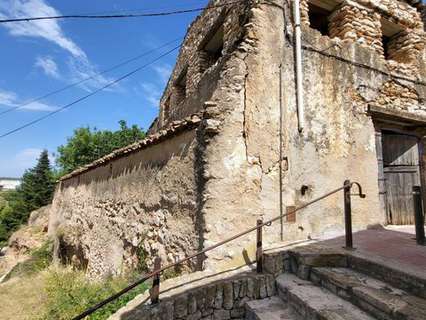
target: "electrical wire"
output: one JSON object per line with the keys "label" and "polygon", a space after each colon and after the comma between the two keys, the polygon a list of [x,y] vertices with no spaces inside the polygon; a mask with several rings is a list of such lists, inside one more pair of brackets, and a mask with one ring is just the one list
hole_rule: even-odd
{"label": "electrical wire", "polygon": [[0,117],[4,115],[13,111],[21,109],[26,106],[35,102],[39,101],[56,94],[64,91],[71,88],[93,79],[98,76],[114,70],[128,64],[152,53],[156,51],[166,47],[175,42],[182,39],[182,37],[179,37],[164,44],[152,49],[142,53],[134,57],[124,61],[111,67],[101,71],[89,77],[84,78],[78,81],[65,86],[61,88],[48,93],[38,97],[30,100],[24,103],[17,106],[12,107],[0,112]]}
{"label": "electrical wire", "polygon": [[82,97],[62,107],[43,116],[29,122],[25,124],[14,129],[4,133],[4,134],[0,135],[0,139],[22,130],[33,125],[42,121],[64,110],[69,108],[74,105],[90,97],[107,88],[112,86],[117,83],[131,76],[141,70],[153,64],[176,50],[182,46],[180,45],[168,51],[159,56],[153,60],[118,78],[101,87]]}
{"label": "electrical wire", "polygon": [[179,10],[164,12],[137,13],[133,14],[114,14],[100,15],[94,14],[90,15],[78,14],[64,15],[50,16],[32,17],[16,18],[0,19],[0,23],[24,22],[44,20],[72,19],[108,19],[127,18],[150,17],[156,17],[173,15],[189,13],[197,12],[212,9],[218,8],[238,3],[246,2],[249,0],[234,0],[236,1],[231,1],[221,4],[183,10]]}

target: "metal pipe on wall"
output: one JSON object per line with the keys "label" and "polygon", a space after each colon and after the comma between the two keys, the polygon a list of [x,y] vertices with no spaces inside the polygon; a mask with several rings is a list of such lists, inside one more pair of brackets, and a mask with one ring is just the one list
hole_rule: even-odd
{"label": "metal pipe on wall", "polygon": [[303,86],[303,80],[302,57],[301,30],[300,5],[300,0],[294,0],[293,5],[294,29],[295,45],[296,83],[296,97],[298,121],[298,128],[299,132],[302,132],[304,128],[304,109]]}
{"label": "metal pipe on wall", "polygon": [[279,122],[280,120],[279,129],[279,201],[280,217],[281,215],[280,222],[280,238],[282,242],[284,238],[283,232],[284,234],[283,208],[283,164],[283,114],[282,91],[282,66],[280,63],[279,70],[279,115],[280,113]]}

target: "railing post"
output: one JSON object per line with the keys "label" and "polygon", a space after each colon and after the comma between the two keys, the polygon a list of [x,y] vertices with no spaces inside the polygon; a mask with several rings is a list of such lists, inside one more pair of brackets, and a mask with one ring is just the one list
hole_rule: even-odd
{"label": "railing post", "polygon": [[423,213],[422,198],[421,187],[419,186],[413,186],[414,211],[415,219],[416,241],[418,245],[426,245],[425,240],[424,219]]}
{"label": "railing post", "polygon": [[346,186],[344,189],[344,204],[345,226],[345,248],[348,249],[353,249],[353,242],[352,227],[351,206],[351,183],[348,179],[344,181],[344,186]]}
{"label": "railing post", "polygon": [[257,271],[258,273],[262,273],[263,271],[263,259],[262,240],[262,232],[263,226],[262,228],[263,221],[262,219],[258,219],[257,222],[257,233],[256,242],[256,259]]}
{"label": "railing post", "polygon": [[[156,273],[158,274],[154,275],[153,280],[152,288],[150,294],[151,304],[156,304],[159,302],[159,298],[160,278],[160,273]],[[154,261],[154,272],[160,270],[161,268],[161,259],[160,257],[156,257]]]}

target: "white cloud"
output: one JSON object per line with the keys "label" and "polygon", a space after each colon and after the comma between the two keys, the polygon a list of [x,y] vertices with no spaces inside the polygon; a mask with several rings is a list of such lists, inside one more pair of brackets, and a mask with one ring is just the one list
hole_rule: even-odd
{"label": "white cloud", "polygon": [[35,64],[35,66],[41,68],[44,72],[45,74],[54,78],[60,78],[57,65],[53,59],[49,56],[45,56],[47,57],[37,57]]}
{"label": "white cloud", "polygon": [[158,65],[153,67],[154,71],[157,73],[161,80],[164,85],[167,84],[168,81],[172,71],[172,66],[168,65]]}
{"label": "white cloud", "polygon": [[153,106],[158,107],[162,92],[159,87],[151,83],[142,83],[141,85],[142,93],[146,100]]}
{"label": "white cloud", "polygon": [[[22,176],[25,170],[32,168],[36,165],[38,159],[42,151],[42,148],[34,147],[31,147],[20,150],[11,153],[9,157],[0,157],[0,176],[14,177],[18,177]],[[53,155],[49,155],[49,159],[52,166],[55,162],[55,159]]]}
{"label": "white cloud", "polygon": [[0,88],[0,105],[9,106],[15,105],[14,104],[14,100],[15,102],[17,98],[15,93],[6,91],[2,91]]}
{"label": "white cloud", "polygon": [[34,148],[28,148],[21,151],[15,156],[16,166],[21,169],[26,169],[32,167],[36,164],[36,162],[42,151],[42,149]]}
{"label": "white cloud", "polygon": [[[94,88],[96,89],[103,86],[112,81],[113,80],[101,75],[97,75],[98,71],[86,58],[70,58],[68,62],[68,66],[71,74],[71,82],[77,82],[89,78],[93,77],[94,78],[84,82],[79,86],[87,91],[89,91]],[[112,86],[106,90],[112,90],[118,86]]]}
{"label": "white cloud", "polygon": [[52,111],[57,110],[57,107],[46,104],[39,102],[33,102],[28,104],[21,107],[20,106],[24,104],[26,102],[22,100],[13,92],[7,91],[0,89],[0,107],[3,107],[2,106],[11,108],[13,107],[20,107],[20,111],[21,110],[38,111]]}
{"label": "white cloud", "polygon": [[163,89],[166,85],[169,79],[170,75],[172,71],[172,66],[165,64],[154,66],[152,68],[157,75],[158,79],[149,83],[145,82],[141,83],[139,87],[136,88],[136,91],[144,97],[150,105],[155,107],[159,107],[161,97],[163,93]]}
{"label": "white cloud", "polygon": [[54,111],[58,109],[57,107],[53,106],[38,102],[33,102],[29,104],[24,106],[22,109],[32,111]]}
{"label": "white cloud", "polygon": [[[82,49],[64,34],[57,20],[41,20],[36,21],[9,23],[5,23],[1,25],[8,29],[10,34],[14,36],[37,37],[56,43],[56,44],[69,52],[76,57],[86,57],[86,55]],[[4,18],[11,17],[15,18],[41,16],[51,16],[62,15],[57,10],[47,4],[42,0],[2,0],[0,3],[0,17]]]}
{"label": "white cloud", "polygon": [[[39,20],[36,21],[9,23],[0,24],[9,30],[10,35],[18,37],[26,37],[41,38],[54,43],[68,52],[71,56],[68,64],[71,74],[70,81],[79,81],[85,78],[92,76],[98,72],[96,66],[91,64],[85,52],[70,38],[66,36],[59,24],[58,20]],[[50,6],[43,0],[0,0],[0,17],[3,18],[11,17],[16,18],[22,17],[51,16],[61,15],[61,13],[54,8]],[[82,86],[83,89],[98,88],[111,80],[103,76],[98,76],[94,79],[89,81]],[[49,64],[50,69],[44,69],[40,62],[40,66],[47,72],[54,72],[52,68],[53,64]]]}

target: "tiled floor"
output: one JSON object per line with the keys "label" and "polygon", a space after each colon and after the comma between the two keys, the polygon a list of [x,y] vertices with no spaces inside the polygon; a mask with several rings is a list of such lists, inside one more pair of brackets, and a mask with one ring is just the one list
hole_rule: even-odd
{"label": "tiled floor", "polygon": [[[419,274],[423,274],[426,278],[426,246],[421,246],[416,244],[415,236],[412,231],[412,227],[406,227],[405,230],[401,227],[399,231],[386,229],[370,230],[361,231],[354,234],[354,246],[356,249],[353,254],[365,256],[374,259],[378,259],[386,263],[390,266],[394,266],[406,270],[411,270]],[[322,246],[340,248],[344,242],[344,238],[341,237],[320,242]]]}

